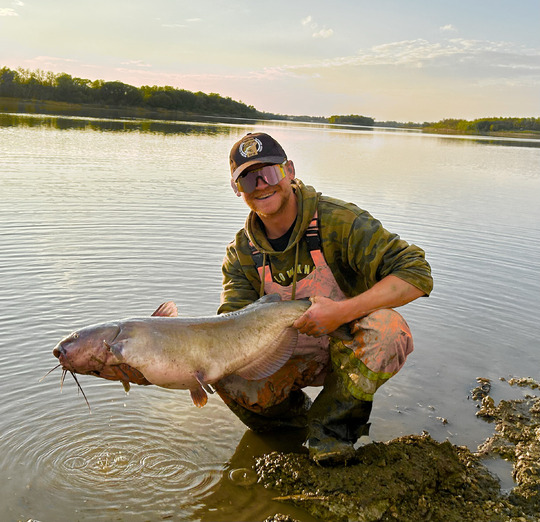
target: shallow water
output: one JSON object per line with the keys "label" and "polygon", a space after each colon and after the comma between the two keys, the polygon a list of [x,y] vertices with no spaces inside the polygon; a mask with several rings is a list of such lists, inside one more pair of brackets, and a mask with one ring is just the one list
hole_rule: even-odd
{"label": "shallow water", "polygon": [[[162,123],[0,115],[0,383],[3,400],[0,405],[1,520],[120,520],[261,520],[279,510],[307,522],[310,516],[272,501],[272,494],[252,485],[241,485],[232,471],[249,465],[249,456],[279,443],[252,436],[215,396],[202,411],[193,406],[188,393],[135,385],[127,396],[119,383],[81,376],[80,381],[91,405],[91,414],[72,380],[67,378],[60,393],[60,370],[39,381],[56,363],[51,351],[60,338],[78,327],[115,318],[149,314],[162,302],[173,298],[184,316],[212,315],[218,306],[221,280],[220,267],[225,247],[246,217],[246,208],[230,189],[227,157],[231,144],[248,131],[267,130],[282,143],[296,166],[298,178],[327,194],[352,201],[371,212],[389,229],[424,248],[434,271],[435,289],[430,299],[421,299],[401,309],[415,336],[415,351],[402,371],[376,394],[371,436],[378,441],[427,430],[435,438],[475,448],[494,428],[475,417],[475,404],[468,397],[478,375],[493,379],[496,399],[521,393],[498,381],[499,377],[539,375],[537,323],[540,310],[540,143],[426,135],[410,132],[268,122],[221,123],[193,122]],[[504,466],[493,465],[506,481]]]}

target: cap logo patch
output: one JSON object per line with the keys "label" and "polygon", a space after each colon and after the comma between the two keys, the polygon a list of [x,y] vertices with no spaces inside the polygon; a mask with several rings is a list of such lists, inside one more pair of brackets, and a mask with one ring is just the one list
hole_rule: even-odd
{"label": "cap logo patch", "polygon": [[263,147],[262,142],[257,138],[249,138],[249,139],[241,143],[239,147],[239,151],[241,155],[245,158],[249,158],[255,156],[261,152]]}

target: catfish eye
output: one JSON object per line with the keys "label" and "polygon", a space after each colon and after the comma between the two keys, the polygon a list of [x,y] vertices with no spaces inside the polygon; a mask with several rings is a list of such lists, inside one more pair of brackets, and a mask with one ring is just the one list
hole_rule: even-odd
{"label": "catfish eye", "polygon": [[79,334],[76,332],[75,332],[70,336],[70,340],[77,340],[79,338]]}

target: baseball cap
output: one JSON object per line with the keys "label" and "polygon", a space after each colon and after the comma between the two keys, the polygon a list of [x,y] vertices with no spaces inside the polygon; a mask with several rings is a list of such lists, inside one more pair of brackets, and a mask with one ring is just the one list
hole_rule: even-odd
{"label": "baseball cap", "polygon": [[285,152],[279,143],[269,135],[265,133],[249,133],[232,146],[229,158],[232,178],[234,181],[250,167],[259,164],[280,164],[288,160]]}

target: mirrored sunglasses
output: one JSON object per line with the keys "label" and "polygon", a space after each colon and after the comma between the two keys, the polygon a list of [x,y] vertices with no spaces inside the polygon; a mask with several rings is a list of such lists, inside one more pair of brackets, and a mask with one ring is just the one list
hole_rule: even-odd
{"label": "mirrored sunglasses", "polygon": [[285,162],[282,164],[268,165],[258,169],[250,171],[240,177],[235,181],[231,180],[231,185],[238,196],[241,192],[248,193],[253,192],[256,188],[259,177],[267,184],[272,186],[277,184],[286,177]]}

